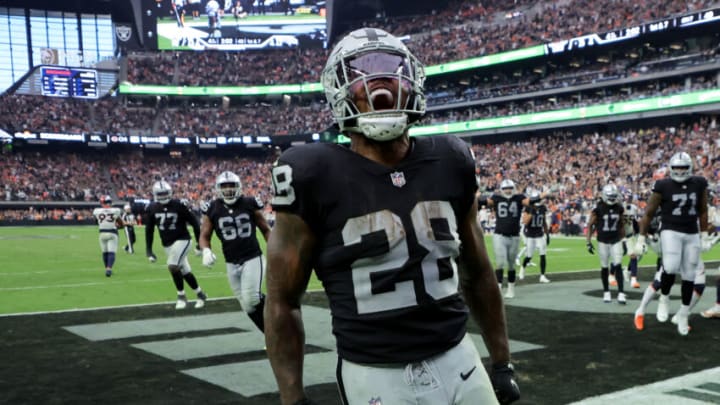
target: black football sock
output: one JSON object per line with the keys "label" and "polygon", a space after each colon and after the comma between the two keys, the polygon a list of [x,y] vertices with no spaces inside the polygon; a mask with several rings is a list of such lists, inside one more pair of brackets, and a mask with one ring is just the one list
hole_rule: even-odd
{"label": "black football sock", "polygon": [[508,283],[515,283],[516,279],[516,271],[514,270],[509,270],[508,273]]}
{"label": "black football sock", "polygon": [[496,269],[495,272],[496,277],[498,284],[502,284],[503,282],[503,270],[501,269]]}
{"label": "black football sock", "polygon": [[531,259],[530,257],[525,257],[523,260],[522,265],[523,267],[527,267],[528,263],[532,260]]}
{"label": "black football sock", "polygon": [[606,267],[602,267],[601,270],[601,279],[604,293],[609,291],[609,282],[608,277],[609,269]]}
{"label": "black football sock", "polygon": [[193,273],[188,273],[184,275],[183,276],[184,279],[193,290],[197,290],[199,288],[198,283]]}
{"label": "black football sock", "polygon": [[103,263],[106,269],[108,266],[108,254],[107,252],[103,252],[102,254],[103,258]]}
{"label": "black football sock", "polygon": [[635,277],[637,276],[638,266],[638,259],[636,258],[631,258],[629,264],[629,270],[632,276]]}
{"label": "black football sock", "polygon": [[177,272],[171,272],[171,275],[177,291],[183,291],[184,289],[183,276],[180,271],[175,271]]}
{"label": "black football sock", "polygon": [[257,326],[260,331],[264,333],[264,317],[263,319],[264,310],[265,296],[261,294],[260,303],[256,304],[252,312],[248,312],[248,315],[252,322]]}
{"label": "black football sock", "polygon": [[691,302],[694,289],[694,281],[689,281],[683,280],[681,284],[681,294],[682,304],[689,306]]}
{"label": "black football sock", "polygon": [[540,255],[540,267],[541,273],[543,276],[546,272],[546,255]]}
{"label": "black football sock", "polygon": [[611,265],[611,273],[614,268],[614,273],[618,275],[616,278],[618,290],[618,292],[624,292],[624,278],[622,274],[621,267],[622,266],[618,264],[616,265]]}
{"label": "black football sock", "polygon": [[675,281],[675,275],[673,274],[669,274],[663,271],[661,275],[661,294],[664,295],[669,295],[672,287]]}
{"label": "black football sock", "polygon": [[115,253],[111,252],[108,253],[108,258],[106,267],[112,268],[114,264],[115,260]]}

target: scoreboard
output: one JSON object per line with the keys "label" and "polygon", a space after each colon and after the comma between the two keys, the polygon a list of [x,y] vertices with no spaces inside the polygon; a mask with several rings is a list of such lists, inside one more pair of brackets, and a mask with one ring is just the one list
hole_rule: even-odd
{"label": "scoreboard", "polygon": [[61,97],[88,98],[93,99],[98,99],[97,71],[92,69],[87,69],[60,67],[41,67],[42,93],[44,96]]}

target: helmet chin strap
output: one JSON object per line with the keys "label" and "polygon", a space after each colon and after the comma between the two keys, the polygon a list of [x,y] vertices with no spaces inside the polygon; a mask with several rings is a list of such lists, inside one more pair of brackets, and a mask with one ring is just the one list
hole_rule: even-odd
{"label": "helmet chin strap", "polygon": [[389,141],[400,137],[406,130],[408,126],[408,117],[406,113],[385,113],[373,116],[357,117],[357,128],[368,138],[377,141]]}

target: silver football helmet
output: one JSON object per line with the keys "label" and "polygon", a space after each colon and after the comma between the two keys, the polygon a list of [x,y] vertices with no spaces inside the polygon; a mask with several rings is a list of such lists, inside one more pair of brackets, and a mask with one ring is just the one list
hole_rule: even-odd
{"label": "silver football helmet", "polygon": [[234,173],[230,171],[225,171],[217,176],[215,186],[217,195],[227,204],[234,204],[242,194],[242,184],[240,178]]}
{"label": "silver football helmet", "polygon": [[677,182],[684,182],[689,179],[692,174],[693,166],[693,162],[691,157],[688,153],[684,152],[680,152],[672,156],[669,162],[670,171],[670,175],[671,179]]}
{"label": "silver football helmet", "polygon": [[[367,138],[378,141],[389,141],[402,135],[408,128],[425,114],[426,102],[423,88],[425,77],[424,67],[408,49],[401,40],[383,30],[372,28],[361,28],[348,34],[337,43],[330,54],[323,70],[321,79],[328,103],[341,131],[363,133]],[[367,112],[360,112],[359,103],[367,104]]]}
{"label": "silver football helmet", "polygon": [[501,193],[504,197],[509,198],[515,193],[515,184],[512,180],[508,179],[506,179],[501,182],[500,187]]}
{"label": "silver football helmet", "polygon": [[541,206],[542,204],[542,200],[540,191],[533,189],[528,192],[529,203],[535,206]]}
{"label": "silver football helmet", "polygon": [[613,205],[620,202],[620,194],[617,188],[614,184],[611,183],[604,186],[602,190],[601,197],[602,201],[609,205]]}
{"label": "silver football helmet", "polygon": [[626,218],[631,219],[636,219],[638,214],[638,210],[636,205],[631,203],[627,203],[624,208],[624,214]]}
{"label": "silver football helmet", "polygon": [[153,196],[155,201],[162,204],[167,204],[171,199],[172,193],[172,189],[169,183],[164,180],[161,180],[154,183],[152,189]]}

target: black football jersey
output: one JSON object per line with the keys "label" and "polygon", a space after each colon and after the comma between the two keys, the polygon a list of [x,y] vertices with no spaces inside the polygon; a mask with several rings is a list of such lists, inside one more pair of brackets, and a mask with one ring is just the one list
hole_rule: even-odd
{"label": "black football jersey", "polygon": [[603,201],[599,201],[593,211],[597,219],[595,226],[597,233],[597,240],[604,243],[613,244],[621,240],[621,229],[624,212],[624,207],[620,204],[607,204]]}
{"label": "black football jersey", "polygon": [[458,222],[465,218],[473,203],[476,190],[475,163],[467,144],[453,135],[413,138],[410,152],[396,167],[390,168],[367,159],[343,146],[325,143],[311,144],[291,148],[282,155],[273,170],[274,196],[272,203],[274,210],[298,214],[314,232],[318,241],[312,265],[328,296],[339,355],[351,361],[363,363],[391,363],[416,361],[444,351],[458,343],[466,333],[467,308],[458,293],[456,262],[459,253]]}
{"label": "black football jersey", "polygon": [[192,214],[188,207],[176,199],[172,199],[166,204],[162,204],[154,202],[149,205],[146,212],[146,242],[150,250],[154,228],[157,227],[163,247],[168,247],[178,240],[190,240],[191,236],[187,228],[188,225],[192,226],[196,237],[199,235],[199,222],[196,216]]}
{"label": "black football jersey", "polygon": [[262,202],[255,198],[242,196],[234,204],[229,205],[219,198],[202,207],[202,211],[209,219],[217,236],[222,243],[222,249],[226,262],[240,264],[250,259],[262,255],[256,234],[255,212],[263,208]]}
{"label": "black football jersey", "polygon": [[494,194],[490,197],[493,202],[493,210],[495,214],[496,220],[494,233],[506,236],[519,236],[520,232],[520,221],[523,208],[522,201],[527,197],[522,194],[517,194],[513,195],[509,198],[503,196],[499,194]]}
{"label": "black football jersey", "polygon": [[684,233],[695,233],[699,232],[699,226],[698,222],[700,202],[702,194],[707,192],[708,185],[707,181],[704,177],[696,176],[691,176],[688,180],[682,183],[676,182],[670,178],[659,180],[653,185],[653,192],[660,194],[662,198],[660,206],[661,210],[661,220],[662,226],[661,230],[671,230]]}
{"label": "black football jersey", "polygon": [[544,235],[544,226],[546,218],[547,207],[543,205],[538,206],[533,206],[525,207],[525,212],[531,215],[530,222],[524,226],[523,230],[523,234],[527,237],[534,237],[532,238],[541,237]]}

